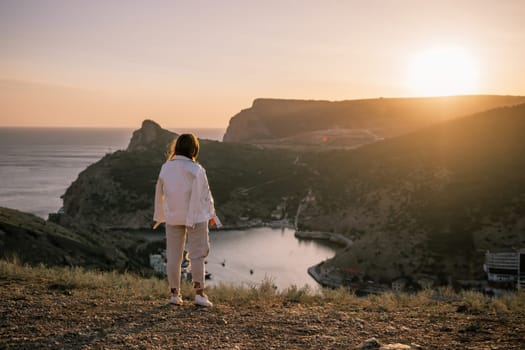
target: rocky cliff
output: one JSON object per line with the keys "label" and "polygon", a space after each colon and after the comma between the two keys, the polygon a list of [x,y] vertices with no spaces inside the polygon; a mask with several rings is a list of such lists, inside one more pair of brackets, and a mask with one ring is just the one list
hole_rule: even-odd
{"label": "rocky cliff", "polygon": [[151,120],[144,120],[141,126],[141,128],[133,132],[130,142],[127,148],[128,152],[146,151],[158,148],[159,146],[164,147],[170,143],[176,135],[170,131],[162,129],[159,124]]}
{"label": "rocky cliff", "polygon": [[519,96],[452,96],[448,97],[416,98],[385,98],[361,100],[335,101],[282,100],[276,99],[256,99],[251,108],[245,109],[231,118],[228,128],[224,136],[224,142],[258,143],[267,146],[293,146],[355,147],[387,138],[404,134],[432,124],[498,107],[513,105],[525,102],[525,97]]}

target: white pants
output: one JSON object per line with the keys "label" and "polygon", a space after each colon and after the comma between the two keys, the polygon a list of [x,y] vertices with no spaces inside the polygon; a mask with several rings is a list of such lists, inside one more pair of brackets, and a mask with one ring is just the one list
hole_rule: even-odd
{"label": "white pants", "polygon": [[207,222],[197,223],[194,228],[178,225],[166,225],[166,244],[167,266],[167,272],[170,289],[175,288],[180,295],[181,271],[181,266],[183,258],[184,247],[187,237],[187,248],[191,265],[192,279],[193,283],[199,283],[199,289],[204,289],[205,273],[204,260],[208,255],[210,250],[208,224]]}

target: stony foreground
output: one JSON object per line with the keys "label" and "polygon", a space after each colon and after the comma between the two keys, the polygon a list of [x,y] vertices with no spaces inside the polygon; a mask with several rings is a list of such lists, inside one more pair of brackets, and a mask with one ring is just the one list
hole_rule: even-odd
{"label": "stony foreground", "polygon": [[76,282],[67,283],[54,281],[49,276],[45,278],[23,276],[18,279],[4,272],[0,276],[0,349],[162,349],[171,348],[194,349],[342,349],[367,348],[363,342],[373,337],[383,344],[402,343],[413,348],[432,349],[522,349],[525,345],[525,318],[523,312],[508,312],[498,315],[493,312],[474,312],[462,301],[440,301],[433,305],[392,306],[392,299],[386,302],[365,300],[340,305],[334,300],[324,302],[311,298],[304,303],[284,298],[271,298],[267,301],[248,300],[244,303],[229,301],[216,290],[210,290],[210,296],[216,295],[216,300],[224,300],[210,309],[196,307],[189,301],[182,307],[169,306],[164,297],[146,297],[105,287],[82,287]]}

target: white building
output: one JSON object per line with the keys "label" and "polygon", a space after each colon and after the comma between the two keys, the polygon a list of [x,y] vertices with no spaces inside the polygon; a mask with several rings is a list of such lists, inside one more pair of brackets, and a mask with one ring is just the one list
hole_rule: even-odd
{"label": "white building", "polygon": [[518,289],[525,288],[525,249],[498,249],[500,250],[487,251],[485,255],[484,271],[487,273],[488,281],[498,283],[515,283]]}
{"label": "white building", "polygon": [[398,278],[392,282],[392,290],[395,292],[403,292],[407,284],[407,280],[404,278]]}

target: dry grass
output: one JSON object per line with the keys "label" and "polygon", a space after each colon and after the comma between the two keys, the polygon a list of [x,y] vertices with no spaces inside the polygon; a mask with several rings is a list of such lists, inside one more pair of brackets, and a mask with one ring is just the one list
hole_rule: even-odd
{"label": "dry grass", "polygon": [[156,278],[144,278],[130,273],[104,272],[92,270],[88,270],[78,267],[47,267],[43,265],[35,266],[22,265],[15,259],[11,261],[6,261],[0,260],[0,277],[4,279],[19,279],[31,281],[38,281],[42,286],[50,288],[84,291],[90,291],[96,293],[97,290],[113,290],[115,294],[125,298],[153,299],[166,295],[166,285],[164,281]]}
{"label": "dry grass", "polygon": [[492,313],[498,315],[505,315],[510,313],[519,312],[523,313],[525,309],[525,292],[523,291],[516,293],[510,293],[506,295],[491,298],[477,292],[465,291],[460,294],[460,297],[469,312],[474,313]]}
{"label": "dry grass", "polygon": [[[498,315],[521,313],[525,310],[525,292],[513,293],[500,297],[492,298],[477,292],[467,291],[456,293],[451,288],[440,288],[434,291],[428,290],[413,294],[401,294],[387,293],[365,297],[357,297],[349,290],[344,288],[334,289],[325,289],[315,292],[306,286],[301,288],[293,286],[281,291],[276,289],[271,279],[265,279],[260,284],[249,286],[241,286],[222,284],[210,287],[207,292],[216,303],[227,305],[255,304],[264,305],[297,303],[307,305],[338,304],[344,309],[366,309],[380,311],[396,311],[408,308],[424,307],[429,309],[448,307],[452,305],[462,305],[467,313],[490,313]],[[124,300],[156,300],[168,297],[168,288],[166,280],[154,277],[146,278],[130,273],[105,272],[66,267],[26,266],[13,259],[9,261],[0,260],[0,280],[18,280],[36,282],[47,288],[56,288],[88,294],[95,298],[101,295],[107,295],[108,291]],[[190,282],[182,282],[182,296],[189,299],[194,295]]]}

